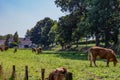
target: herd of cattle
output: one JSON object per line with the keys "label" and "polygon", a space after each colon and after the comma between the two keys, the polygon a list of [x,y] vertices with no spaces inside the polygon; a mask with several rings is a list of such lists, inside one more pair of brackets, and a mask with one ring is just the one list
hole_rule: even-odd
{"label": "herd of cattle", "polygon": [[[34,52],[38,54],[42,53],[42,48],[33,48],[31,49],[33,53],[34,53]],[[10,48],[9,47],[4,45],[2,45],[1,44],[0,49],[1,52],[6,51]],[[14,49],[13,53],[16,53],[18,48],[19,47],[14,47]]]}
{"label": "herd of cattle", "polygon": [[[92,66],[92,61],[96,67],[97,66],[96,63],[96,59],[98,58],[102,59],[106,59],[107,65],[106,63],[107,68],[109,66],[109,62],[111,62],[112,61],[114,66],[116,66],[116,65],[118,61],[116,57],[116,56],[115,52],[111,49],[101,47],[95,46],[88,49],[88,58],[90,61],[90,66]],[[40,48],[31,48],[32,52],[35,53],[39,54],[42,53],[42,48],[38,47]],[[1,46],[0,47],[0,51],[2,52],[3,51],[7,51],[8,49],[8,47],[4,45],[3,45]],[[17,47],[15,47],[13,52],[16,53],[17,51]]]}
{"label": "herd of cattle", "polygon": [[[109,67],[109,62],[113,62],[113,64],[115,67],[118,61],[116,57],[116,56],[115,52],[111,49],[101,47],[95,46],[88,49],[88,58],[90,61],[90,66],[92,66],[92,61],[97,68],[96,61],[97,58],[102,59],[106,59],[106,66]],[[66,72],[67,74],[67,69],[63,68],[58,68],[56,69],[50,73],[47,79],[45,80],[64,80],[65,76]],[[35,53],[39,54],[42,53],[42,48],[31,48],[32,52]],[[0,46],[0,50],[1,52],[4,51],[8,50],[8,47],[6,46]],[[14,53],[18,52],[17,51],[17,47],[14,48]]]}

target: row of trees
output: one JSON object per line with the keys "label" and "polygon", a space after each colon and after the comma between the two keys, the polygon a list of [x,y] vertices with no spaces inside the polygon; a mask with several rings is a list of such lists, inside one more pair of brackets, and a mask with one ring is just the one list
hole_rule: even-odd
{"label": "row of trees", "polygon": [[63,48],[69,46],[70,46],[74,43],[78,44],[81,38],[89,38],[94,37],[95,39],[96,45],[99,46],[101,41],[106,45],[103,46],[108,47],[111,45],[117,45],[118,43],[118,38],[120,27],[120,0],[55,0],[55,5],[56,3],[57,7],[61,7],[61,11],[69,13],[68,15],[60,17],[58,21],[55,21],[47,17],[42,20],[39,21],[32,29],[27,31],[26,36],[26,37],[30,37],[33,43],[38,44],[41,46],[46,47],[50,47],[48,46],[54,43],[60,44],[62,47]]}

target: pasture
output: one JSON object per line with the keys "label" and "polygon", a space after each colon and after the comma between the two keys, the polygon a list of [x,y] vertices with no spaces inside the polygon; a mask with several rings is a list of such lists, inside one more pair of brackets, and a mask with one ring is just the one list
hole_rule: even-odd
{"label": "pasture", "polygon": [[[7,50],[9,51],[0,52],[0,64],[2,65],[3,69],[3,74],[5,79],[9,80],[11,74],[12,66],[15,65],[16,67],[16,80],[24,80],[24,67],[27,65],[29,69],[29,80],[39,80],[40,76],[40,72],[43,67],[45,70],[45,77],[48,77],[49,73],[53,70],[59,67],[65,67],[70,72],[72,72],[73,76],[73,80],[120,80],[120,63],[118,63],[116,67],[114,67],[112,62],[110,62],[110,67],[106,67],[106,62],[105,62],[102,60],[97,60],[96,65],[97,63],[98,67],[89,67],[89,61],[87,60],[87,56],[86,54],[82,54],[78,52],[67,52],[43,51],[43,53],[38,55],[39,54],[32,53],[32,51],[28,49],[19,49],[16,53],[12,52],[15,51],[12,49]],[[118,59],[119,61],[119,58]]]}

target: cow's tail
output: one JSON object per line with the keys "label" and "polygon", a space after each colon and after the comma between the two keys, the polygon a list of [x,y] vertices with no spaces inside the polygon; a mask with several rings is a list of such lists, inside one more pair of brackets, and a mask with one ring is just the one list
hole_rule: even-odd
{"label": "cow's tail", "polygon": [[88,60],[92,60],[92,56],[91,47],[88,51]]}
{"label": "cow's tail", "polygon": [[88,51],[88,59],[90,62],[90,68],[92,65],[93,55],[92,54],[91,47]]}

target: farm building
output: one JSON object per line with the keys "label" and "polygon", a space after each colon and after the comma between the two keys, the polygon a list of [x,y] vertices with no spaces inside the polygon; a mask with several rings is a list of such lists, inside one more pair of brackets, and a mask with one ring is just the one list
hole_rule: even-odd
{"label": "farm building", "polygon": [[[20,44],[18,45],[20,49],[21,48],[27,48],[31,47],[32,43],[32,41],[28,38],[19,38]],[[0,40],[0,45],[4,45],[5,41],[6,40]],[[11,37],[9,40],[9,43],[12,43],[13,41],[13,39]]]}

